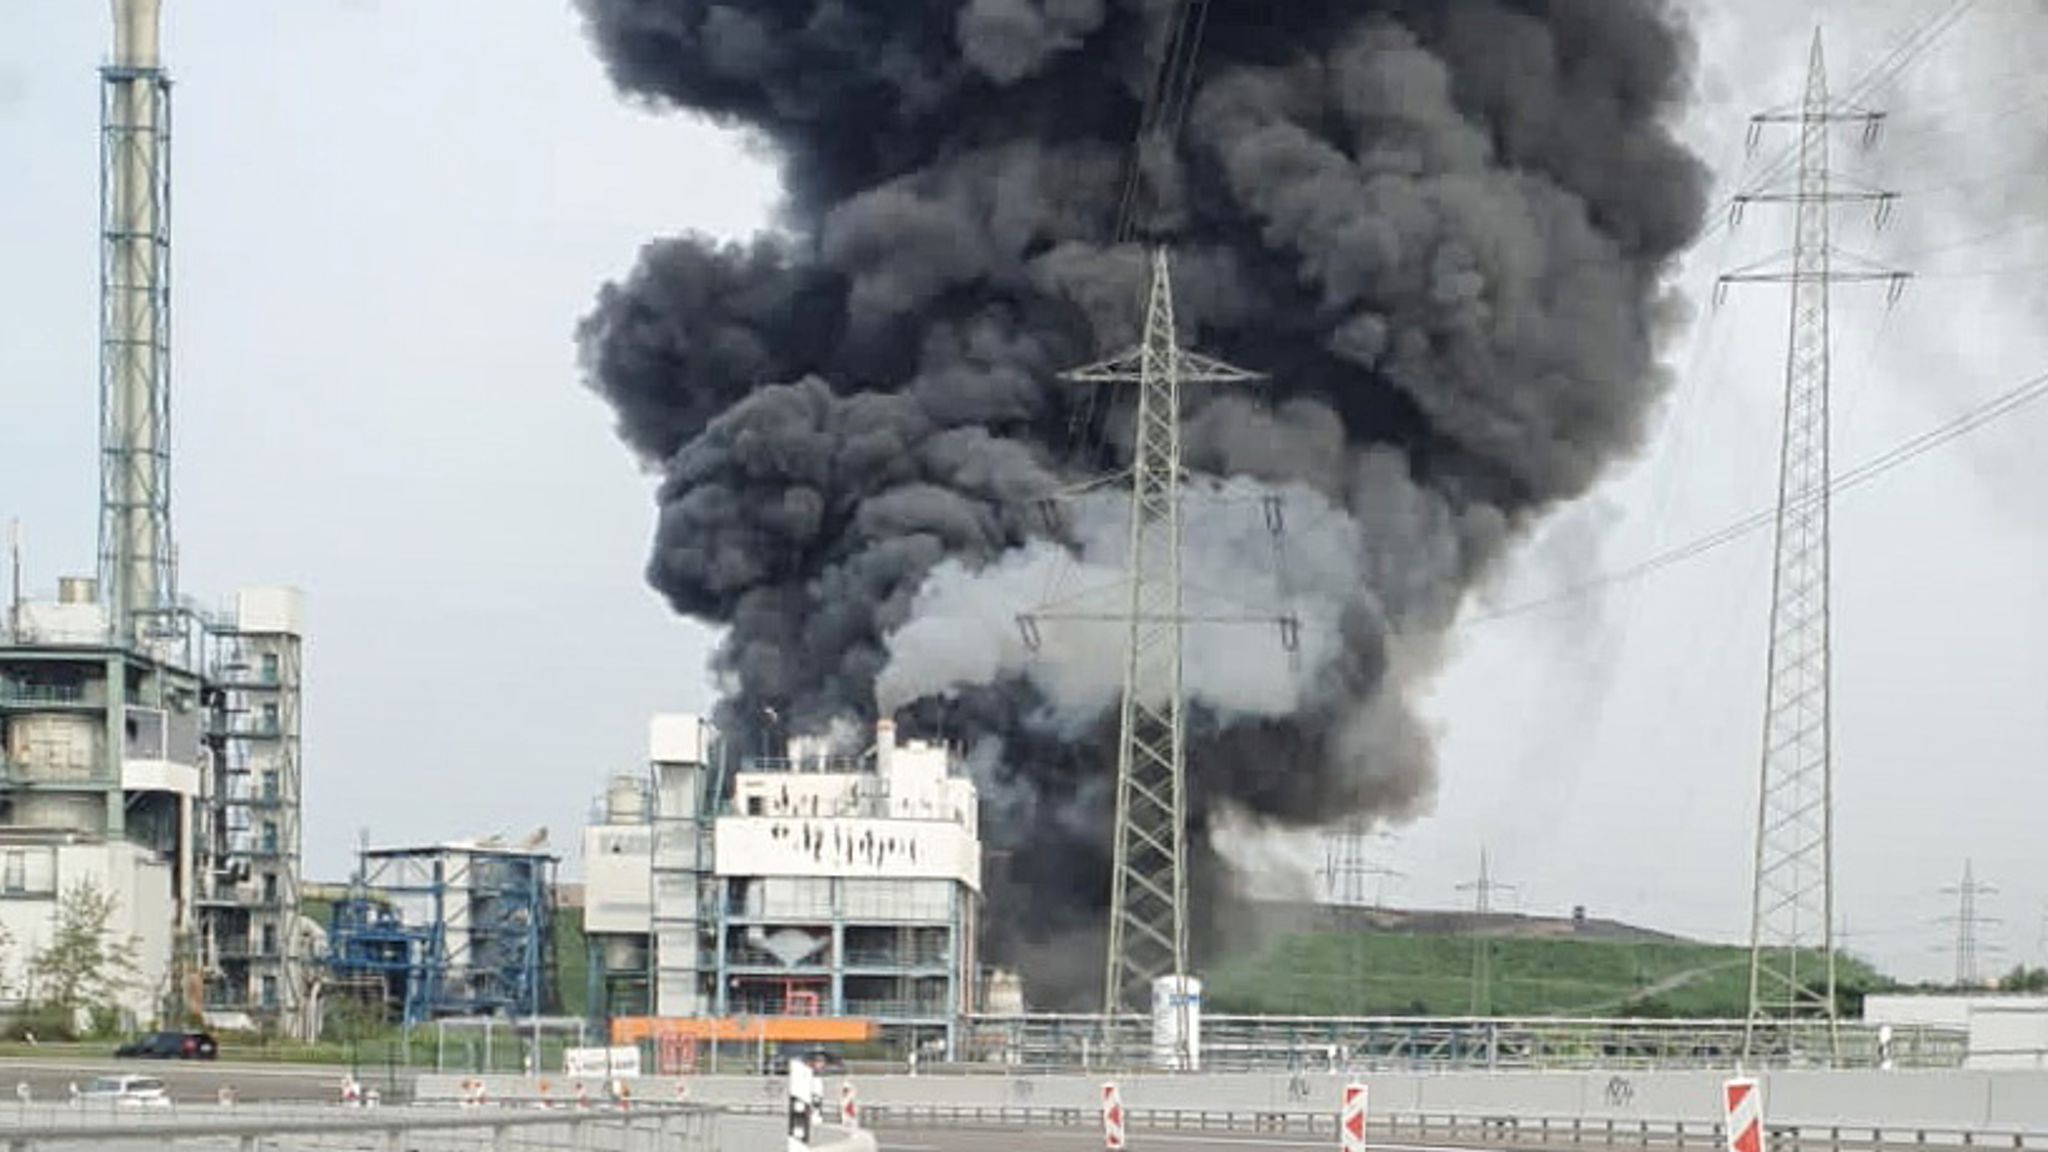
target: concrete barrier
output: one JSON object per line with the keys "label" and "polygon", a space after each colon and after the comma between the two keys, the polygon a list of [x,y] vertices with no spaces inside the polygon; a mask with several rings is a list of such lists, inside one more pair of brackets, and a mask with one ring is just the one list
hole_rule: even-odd
{"label": "concrete barrier", "polygon": [[[1127,1107],[1136,1110],[1176,1110],[1248,1113],[1337,1109],[1346,1080],[1368,1084],[1376,1115],[1432,1113],[1562,1119],[1681,1121],[1709,1126],[1721,1121],[1719,1090],[1724,1072],[1535,1072],[1335,1075],[1253,1075],[1129,1076],[1118,1079]],[[1780,1071],[1760,1074],[1768,1123],[1820,1126],[2048,1131],[2048,1071]],[[1096,1110],[1100,1077],[1075,1075],[1002,1077],[863,1075],[858,1078],[863,1107],[919,1106]],[[686,1098],[691,1104],[756,1108],[779,1103],[785,1091],[781,1080],[764,1077],[698,1076],[686,1078]],[[494,1101],[531,1102],[540,1099],[536,1080],[513,1076],[483,1077]],[[634,1102],[667,1103],[675,1101],[676,1078],[650,1077],[631,1081]],[[454,1100],[466,1075],[421,1076],[416,1090],[420,1100]],[[576,1079],[551,1077],[550,1098],[557,1104],[574,1095]],[[593,1103],[606,1099],[601,1080],[588,1084]],[[828,1081],[826,1099],[837,1099],[838,1083]]]}

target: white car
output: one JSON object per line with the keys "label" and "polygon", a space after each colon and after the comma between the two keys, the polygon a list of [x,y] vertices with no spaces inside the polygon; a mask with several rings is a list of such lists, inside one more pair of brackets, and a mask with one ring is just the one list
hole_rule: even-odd
{"label": "white car", "polygon": [[165,1082],[158,1077],[139,1075],[113,1075],[94,1078],[79,1094],[79,1101],[85,1105],[129,1107],[169,1107],[171,1102]]}

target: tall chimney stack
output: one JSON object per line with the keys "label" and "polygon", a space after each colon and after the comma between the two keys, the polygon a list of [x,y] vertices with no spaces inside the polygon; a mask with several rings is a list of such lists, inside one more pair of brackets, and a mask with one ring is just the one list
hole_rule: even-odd
{"label": "tall chimney stack", "polygon": [[876,771],[886,775],[891,757],[897,746],[895,721],[885,714],[876,722]]}
{"label": "tall chimney stack", "polygon": [[169,81],[159,65],[159,0],[113,0],[113,60],[101,69],[101,486],[100,553],[101,584],[117,636],[135,638],[137,615],[170,606],[173,596],[169,487]]}
{"label": "tall chimney stack", "polygon": [[153,69],[159,66],[159,0],[113,0],[112,7],[114,23],[114,62],[118,67]]}

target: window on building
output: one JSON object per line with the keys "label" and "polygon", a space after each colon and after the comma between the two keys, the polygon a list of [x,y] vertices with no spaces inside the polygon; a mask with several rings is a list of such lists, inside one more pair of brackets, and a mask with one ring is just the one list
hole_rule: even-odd
{"label": "window on building", "polygon": [[266,903],[275,903],[278,898],[278,876],[273,873],[266,873],[263,877],[263,895]]}
{"label": "window on building", "polygon": [[261,994],[262,1002],[265,1007],[276,1007],[278,1000],[277,992],[278,988],[277,978],[273,976],[263,976],[261,984]]}
{"label": "window on building", "polygon": [[262,827],[262,850],[268,853],[278,852],[278,825],[274,822],[266,822]]}
{"label": "window on building", "polygon": [[279,799],[278,782],[277,774],[273,772],[267,772],[263,774],[261,796],[265,801],[274,801]]}
{"label": "window on building", "polygon": [[277,653],[264,653],[261,657],[260,666],[261,678],[268,683],[274,683],[278,680],[279,668],[279,662]]}
{"label": "window on building", "polygon": [[265,924],[262,928],[261,938],[262,944],[262,954],[266,957],[275,957],[278,953],[278,933],[276,924]]}
{"label": "window on building", "polygon": [[22,850],[7,850],[4,855],[4,865],[0,865],[0,889],[10,894],[18,894],[26,891],[26,853]]}
{"label": "window on building", "polygon": [[279,726],[279,712],[277,703],[267,703],[262,704],[261,714],[262,718],[262,729],[266,732],[276,732]]}

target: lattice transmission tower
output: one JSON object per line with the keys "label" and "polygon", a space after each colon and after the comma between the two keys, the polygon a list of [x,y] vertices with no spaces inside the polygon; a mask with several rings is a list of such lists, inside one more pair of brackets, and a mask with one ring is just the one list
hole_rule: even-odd
{"label": "lattice transmission tower", "polygon": [[1182,643],[1185,624],[1181,563],[1183,519],[1181,389],[1185,383],[1250,383],[1259,375],[1181,348],[1176,329],[1169,254],[1162,246],[1153,250],[1145,328],[1141,345],[1121,355],[1071,371],[1063,378],[1080,384],[1136,384],[1135,432],[1130,479],[1130,516],[1123,624],[1127,627],[1116,774],[1113,876],[1104,991],[1105,1012],[1135,1011],[1149,1004],[1155,979],[1188,974],[1185,731]]}
{"label": "lattice transmission tower", "polygon": [[1796,173],[1789,187],[1768,184],[1735,196],[1734,212],[1751,203],[1785,203],[1795,210],[1794,244],[1790,256],[1722,275],[1716,296],[1732,283],[1784,283],[1791,292],[1768,657],[1753,877],[1750,974],[1744,1056],[1754,1058],[1787,1042],[1798,1028],[1822,1027],[1828,1052],[1835,1052],[1836,988],[1833,880],[1833,767],[1831,754],[1829,492],[1830,290],[1837,283],[1881,281],[1897,296],[1907,274],[1873,266],[1834,247],[1831,213],[1846,203],[1870,205],[1882,225],[1897,194],[1843,182],[1830,172],[1830,134],[1841,124],[1860,126],[1866,145],[1875,142],[1884,114],[1836,101],[1829,96],[1821,35],[1815,31],[1803,98],[1796,105],[1752,117],[1752,146],[1766,125],[1789,124],[1797,128]]}
{"label": "lattice transmission tower", "polygon": [[1957,912],[1943,921],[1955,927],[1954,954],[1954,982],[1957,988],[1979,987],[1983,980],[1981,962],[1984,952],[1996,950],[1985,946],[1981,932],[1982,928],[1998,926],[2002,921],[1983,912],[1980,903],[1981,898],[1998,894],[1995,885],[1975,879],[1973,861],[1967,860],[1959,884],[1944,887],[1941,893],[1957,898]]}
{"label": "lattice transmission tower", "polygon": [[1340,828],[1326,833],[1323,838],[1325,861],[1318,874],[1322,880],[1325,903],[1337,908],[1378,908],[1382,906],[1385,880],[1404,878],[1404,874],[1375,859],[1369,846],[1374,839],[1386,840],[1384,833],[1376,838],[1367,819],[1355,816]]}

